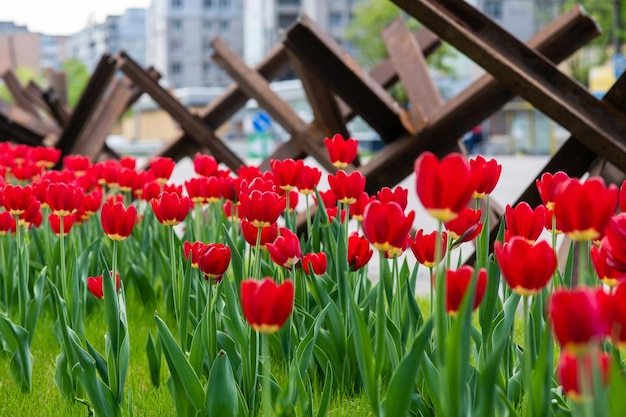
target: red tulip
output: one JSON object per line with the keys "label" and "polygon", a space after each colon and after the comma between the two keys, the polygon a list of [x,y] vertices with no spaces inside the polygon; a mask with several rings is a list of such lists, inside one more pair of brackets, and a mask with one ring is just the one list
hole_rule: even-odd
{"label": "red tulip", "polygon": [[184,182],[185,188],[190,199],[192,203],[200,205],[204,204],[207,200],[207,194],[206,194],[208,179],[207,177],[194,177]]}
{"label": "red tulip", "polygon": [[469,161],[471,173],[474,184],[473,198],[482,198],[490,194],[494,189],[501,175],[502,165],[498,163],[495,159],[490,159],[488,162],[482,155],[478,155]]}
{"label": "red tulip", "polygon": [[262,192],[254,189],[250,194],[240,193],[240,200],[241,204],[240,211],[247,220],[257,227],[266,227],[276,222],[281,214],[284,210],[286,202],[276,193],[272,191],[266,191]]}
{"label": "red tulip", "polygon": [[313,194],[320,180],[322,173],[318,168],[305,165],[303,165],[302,170],[296,184],[300,193],[305,194]]}
{"label": "red tulip", "polygon": [[[456,270],[447,270],[446,275],[446,310],[451,316],[456,316],[474,275],[474,270],[471,266],[465,265]],[[481,303],[485,293],[487,284],[487,271],[482,267],[477,274],[477,279],[472,310],[475,310]]]}
{"label": "red tulip", "polygon": [[580,288],[576,289],[558,289],[550,297],[548,303],[548,315],[550,319],[555,337],[564,350],[576,352],[586,349],[589,345],[598,343],[609,334],[610,318],[610,297],[601,289],[594,290],[587,288]]}
{"label": "red tulip", "polygon": [[343,136],[339,134],[335,134],[332,139],[325,138],[324,142],[326,147],[332,164],[336,167],[341,169],[346,167],[353,162],[357,155],[358,151],[358,140],[351,138],[344,140]]}
{"label": "red tulip", "polygon": [[415,215],[413,210],[405,216],[402,208],[395,202],[391,202],[384,204],[379,201],[373,201],[366,207],[362,224],[363,232],[366,238],[372,243],[374,247],[380,251],[399,250],[406,247],[409,232],[412,226]]}
{"label": "red tulip", "polygon": [[53,232],[56,236],[61,236],[61,217],[63,220],[63,236],[68,235],[71,229],[74,224],[76,219],[75,215],[69,215],[59,216],[53,213],[49,213],[48,217],[50,226]]}
{"label": "red tulip", "polygon": [[626,347],[626,281],[621,281],[610,296],[611,297],[610,308],[609,308],[611,320],[610,331],[610,335],[611,339],[616,346],[620,348]]}
{"label": "red tulip", "polygon": [[546,286],[557,267],[557,260],[553,250],[547,242],[541,241],[535,244],[532,244],[522,237],[515,236],[503,245],[501,242],[496,242],[494,248],[495,256],[500,266],[502,275],[509,286],[513,291],[523,296],[536,295]]}
{"label": "red tulip", "polygon": [[573,179],[564,182],[556,192],[554,204],[554,214],[563,230],[572,240],[579,241],[599,239],[603,236],[606,226],[616,209],[618,196],[618,190],[614,184],[606,187],[603,179],[594,176],[583,183]]}
{"label": "red tulip", "polygon": [[45,168],[51,168],[59,161],[61,153],[61,149],[43,146],[36,146],[31,149],[30,157],[36,164]]}
{"label": "red tulip", "polygon": [[185,220],[191,207],[191,200],[187,197],[182,197],[175,193],[164,191],[156,198],[151,200],[151,206],[156,217],[159,222],[166,226],[173,226],[178,224]]}
{"label": "red tulip", "polygon": [[[99,276],[93,277],[88,277],[87,284],[88,289],[90,293],[97,297],[101,299],[104,297],[103,292],[103,275]],[[119,291],[120,283],[120,278],[119,273],[116,273],[116,291]],[[112,279],[112,271],[110,271],[109,275]]]}
{"label": "red tulip", "polygon": [[93,215],[99,210],[102,203],[102,190],[99,188],[95,188],[94,190],[84,196],[82,204],[84,210],[87,215]]}
{"label": "red tulip", "polygon": [[229,200],[226,200],[223,205],[223,211],[227,219],[232,222],[239,222],[240,220],[239,210],[240,204]]}
{"label": "red tulip", "polygon": [[231,257],[231,252],[229,247],[220,243],[209,243],[203,247],[198,257],[198,267],[203,273],[206,280],[210,279],[217,283],[221,281],[223,276],[229,265]]}
{"label": "red tulip", "polygon": [[409,238],[409,245],[418,262],[423,265],[429,268],[433,268],[437,265],[436,258],[436,242],[440,242],[440,260],[444,258],[447,250],[447,233],[443,231],[441,238],[437,239],[438,233],[435,231],[429,234],[424,235],[423,228],[417,231],[414,239]]}
{"label": "red tulip", "polygon": [[556,234],[560,234],[562,233],[561,226],[558,221],[559,220],[554,217],[554,215],[553,211],[552,211],[546,207],[545,214],[545,229],[551,233],[553,232],[553,228],[555,229],[554,232]]}
{"label": "red tulip", "polygon": [[550,210],[554,210],[555,195],[561,184],[569,180],[570,178],[564,171],[559,171],[555,174],[547,173],[543,173],[540,179],[536,181],[536,185],[543,203]]}
{"label": "red tulip", "polygon": [[4,235],[8,232],[15,234],[16,230],[16,224],[14,216],[9,213],[11,212],[6,211],[2,211],[0,214],[0,236]]}
{"label": "red tulip", "polygon": [[195,157],[193,161],[194,167],[194,171],[199,175],[205,177],[211,177],[215,175],[217,171],[218,167],[218,162],[213,156],[204,154],[196,153]]}
{"label": "red tulip", "polygon": [[455,153],[444,157],[441,161],[432,153],[424,151],[415,162],[414,169],[416,176],[416,189],[418,197],[430,215],[443,222],[454,219],[467,205],[470,200],[475,189],[469,165],[465,158],[460,154]]}
{"label": "red tulip", "polygon": [[191,244],[188,240],[183,243],[183,253],[186,260],[188,260],[191,255],[191,266],[194,268],[198,268],[198,264],[200,255],[202,251],[206,246],[203,242],[197,241]]}
{"label": "red tulip", "polygon": [[626,273],[626,212],[613,216],[610,220],[605,230],[606,240],[603,239],[603,243],[606,247],[607,255],[607,262],[610,267]]}
{"label": "red tulip", "polygon": [[118,179],[120,190],[123,192],[131,192],[134,188],[136,183],[137,173],[134,169],[122,167],[121,164],[118,170]]}
{"label": "red tulip", "polygon": [[505,223],[506,227],[505,234],[505,241],[509,241],[514,236],[519,236],[524,238],[531,243],[538,239],[544,228],[545,224],[546,208],[542,205],[537,207],[533,210],[527,202],[521,202],[514,208],[507,204],[505,211]]}
{"label": "red tulip", "polygon": [[150,168],[150,171],[155,175],[156,181],[162,184],[166,183],[170,178],[176,164],[175,161],[170,158],[166,157],[156,157],[151,160],[149,164]]}
{"label": "red tulip", "polygon": [[610,255],[609,250],[610,244],[605,236],[599,246],[594,244],[591,248],[590,255],[594,268],[599,278],[606,284],[612,287],[616,286],[620,280],[626,279],[626,272],[622,272],[610,266]]}
{"label": "red tulip", "polygon": [[33,190],[31,186],[25,186],[5,184],[2,190],[2,195],[4,203],[4,207],[13,215],[21,215],[28,209],[34,197],[33,194]]}
{"label": "red tulip", "polygon": [[[605,352],[600,351],[587,353],[582,356],[578,356],[570,352],[566,351],[561,354],[557,368],[558,379],[563,388],[563,392],[573,401],[578,402],[584,400],[586,396],[593,395],[594,377],[594,372],[595,366],[599,366],[599,373],[601,382],[604,386],[608,385],[610,377],[611,356]],[[585,382],[581,384],[581,377],[583,377]],[[582,362],[583,370],[579,369]],[[591,355],[598,355],[595,359]],[[590,390],[585,393],[584,390]]]}
{"label": "red tulip", "polygon": [[161,192],[161,185],[155,180],[147,182],[143,185],[142,190],[140,194],[141,198],[145,201],[150,201],[158,197]]}
{"label": "red tulip", "polygon": [[129,237],[133,229],[137,216],[137,211],[135,206],[130,205],[127,210],[122,202],[111,203],[113,202],[108,201],[103,204],[101,212],[101,224],[106,235],[113,240],[120,241]]}
{"label": "red tulip", "polygon": [[338,201],[349,204],[355,203],[364,191],[365,185],[365,178],[359,171],[355,171],[349,175],[344,170],[338,170],[335,176],[329,174],[328,179],[330,189],[332,190]]}
{"label": "red tulip", "polygon": [[135,170],[136,166],[136,158],[129,156],[122,156],[118,161],[121,167],[130,169]]}
{"label": "red tulip", "polygon": [[303,168],[303,162],[301,159],[295,160],[289,158],[284,160],[271,160],[270,165],[274,178],[274,180],[277,186],[284,190],[291,190],[296,188],[300,176]]}
{"label": "red tulip", "polygon": [[23,213],[19,215],[19,224],[27,229],[31,228],[32,226],[39,227],[41,224],[43,219],[41,211],[41,206],[38,200],[34,198],[32,198],[28,207]]}
{"label": "red tulip", "polygon": [[370,247],[370,244],[368,240],[355,234],[351,234],[348,239],[348,246],[347,250],[348,263],[352,271],[355,271],[361,268],[367,264],[373,255],[373,251]]}
{"label": "red tulip", "polygon": [[278,286],[269,276],[260,281],[251,279],[242,281],[241,286],[241,302],[244,315],[251,327],[258,332],[263,333],[273,333],[279,330],[287,320],[293,309],[294,295],[294,287],[292,281],[288,279]]}
{"label": "red tulip", "polygon": [[464,242],[470,241],[477,237],[481,233],[483,225],[480,221],[481,219],[481,209],[475,210],[468,208],[464,208],[455,219],[445,222],[444,225],[450,236],[454,241],[454,245],[458,245]]}
{"label": "red tulip", "polygon": [[51,183],[48,187],[46,193],[46,201],[53,213],[59,216],[67,216],[76,212],[81,207],[84,196],[84,191],[83,189],[72,184],[58,183]]}
{"label": "red tulip", "polygon": [[393,191],[388,187],[384,187],[379,190],[376,196],[377,200],[384,204],[393,201],[399,204],[402,210],[406,210],[408,203],[408,189],[397,186]]}
{"label": "red tulip", "polygon": [[[333,191],[329,189],[330,190],[324,191],[320,191],[319,194],[326,209],[337,207],[337,198]],[[318,204],[317,201],[316,199],[316,204]]]}
{"label": "red tulip", "polygon": [[354,203],[349,206],[350,217],[358,221],[362,221],[364,212],[368,204],[376,199],[375,197],[369,195],[364,191],[359,198]]}
{"label": "red tulip", "polygon": [[297,235],[290,230],[284,227],[280,229],[280,236],[276,238],[274,242],[266,245],[270,257],[273,262],[288,269],[300,262],[302,255],[300,243]]}
{"label": "red tulip", "polygon": [[68,155],[63,158],[63,165],[68,169],[75,172],[77,176],[82,175],[87,172],[87,171],[91,166],[91,161],[89,157],[80,155]]}
{"label": "red tulip", "polygon": [[327,255],[323,251],[318,253],[309,253],[305,255],[302,260],[302,264],[304,271],[308,274],[314,273],[317,275],[322,275],[326,272],[327,266]]}
{"label": "red tulip", "polygon": [[[258,231],[258,227],[252,223],[244,219],[241,222],[241,228],[244,239],[249,245],[254,247],[257,243]],[[278,236],[278,226],[275,222],[267,226],[262,228],[259,246],[264,249],[268,243],[273,243]]]}

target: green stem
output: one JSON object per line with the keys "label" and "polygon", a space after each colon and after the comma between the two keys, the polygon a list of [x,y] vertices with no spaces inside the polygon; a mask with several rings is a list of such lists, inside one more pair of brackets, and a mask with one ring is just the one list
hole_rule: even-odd
{"label": "green stem", "polygon": [[255,259],[254,272],[253,277],[259,279],[261,279],[261,262],[260,243],[262,235],[262,227],[258,225],[257,237],[255,247]]}
{"label": "green stem", "polygon": [[[445,342],[447,331],[447,324],[445,304],[445,267],[441,265],[442,255],[441,246],[437,240],[435,248],[436,271],[435,298],[435,331],[436,339],[438,344],[437,349],[438,353],[437,357],[439,368],[442,369],[445,363]],[[438,221],[437,236],[438,238],[442,235],[443,221]]]}
{"label": "green stem", "polygon": [[312,235],[312,226],[310,210],[309,195],[310,194],[305,194],[306,210],[307,233],[308,238],[310,239]]}
{"label": "green stem", "polygon": [[579,286],[584,285],[591,285],[587,277],[587,261],[588,247],[589,241],[580,241],[578,242],[574,242],[578,244],[578,250],[579,254],[578,259],[578,279],[577,281]]}
{"label": "green stem", "polygon": [[201,232],[201,223],[202,209],[202,205],[197,203],[194,207],[194,229],[195,240],[198,241],[202,241]]}
{"label": "green stem", "polygon": [[175,241],[174,230],[172,226],[169,226],[168,228],[170,244],[170,260],[172,271],[171,284],[173,293],[174,307],[174,311],[176,319],[178,320],[180,316],[180,297],[181,293],[180,282],[177,275],[178,270],[177,265],[175,254]]}
{"label": "green stem", "polygon": [[273,416],[271,400],[271,386],[270,382],[271,368],[271,361],[269,349],[269,344],[268,335],[264,333],[262,337],[263,370],[262,387],[262,399],[264,415],[266,417]]}
{"label": "green stem", "polygon": [[529,296],[523,296],[523,316],[524,342],[523,372],[524,388],[526,395],[527,405],[526,403],[527,416],[534,416],[534,409],[532,391],[532,356],[533,350],[532,346],[531,329],[530,327],[531,323],[529,316]]}

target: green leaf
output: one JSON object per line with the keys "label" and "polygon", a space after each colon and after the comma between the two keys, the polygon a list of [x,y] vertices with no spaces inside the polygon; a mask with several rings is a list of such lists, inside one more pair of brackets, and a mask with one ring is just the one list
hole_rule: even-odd
{"label": "green leaf", "polygon": [[8,348],[8,352],[11,356],[10,368],[13,378],[19,385],[23,392],[29,392],[32,386],[32,373],[33,359],[30,350],[30,346],[28,342],[30,337],[28,331],[22,327],[15,324],[6,316],[0,314],[0,335],[3,340],[3,344]]}
{"label": "green leaf", "polygon": [[333,374],[330,367],[330,364],[327,364],[326,369],[324,386],[318,408],[318,412],[317,417],[324,417],[328,409],[334,381]]}
{"label": "green leaf", "polygon": [[209,416],[232,417],[236,417],[238,413],[238,394],[232,368],[225,351],[221,350],[218,354],[212,366],[207,386],[206,397],[206,410]]}
{"label": "green leaf", "polygon": [[151,381],[153,386],[157,388],[160,386],[161,353],[161,345],[154,340],[150,332],[149,331],[146,343],[146,353],[147,357]]}
{"label": "green leaf", "polygon": [[432,331],[433,325],[432,319],[428,319],[425,323],[411,345],[409,350],[393,373],[388,387],[386,396],[382,403],[381,416],[407,416],[411,401],[411,397],[416,388],[416,383],[420,367],[421,360]]}
{"label": "green leaf", "polygon": [[188,399],[193,405],[198,412],[206,413],[204,397],[205,397],[204,391],[198,377],[189,363],[184,353],[179,346],[164,322],[155,314],[155,319],[157,324],[159,340],[161,340],[162,350],[170,371],[173,385],[180,393],[181,389],[185,392]]}

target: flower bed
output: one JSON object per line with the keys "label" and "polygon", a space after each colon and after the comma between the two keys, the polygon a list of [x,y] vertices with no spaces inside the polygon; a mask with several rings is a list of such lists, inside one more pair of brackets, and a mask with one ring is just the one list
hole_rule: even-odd
{"label": "flower bed", "polygon": [[[33,391],[33,343],[40,318],[51,325],[58,350],[54,382],[67,401],[78,401],[100,416],[132,415],[134,399],[128,389],[132,344],[146,345],[146,374],[156,390],[167,390],[178,416],[326,415],[336,397],[366,398],[373,416],[532,415],[622,415],[624,379],[620,348],[626,338],[624,305],[626,262],[625,216],[626,194],[594,177],[581,182],[562,173],[544,174],[537,183],[544,205],[533,208],[524,203],[508,208],[493,253],[489,249],[489,224],[479,207],[498,182],[501,168],[497,161],[451,155],[441,160],[427,152],[415,162],[417,196],[439,227],[410,234],[416,215],[407,205],[409,190],[383,188],[373,197],[364,193],[365,177],[347,168],[356,155],[356,141],[336,136],[325,143],[339,170],[328,176],[329,190],[317,190],[322,172],[300,160],[273,161],[267,173],[249,165],[234,173],[222,169],[211,156],[197,154],[194,160],[195,177],[182,184],[168,183],[175,163],[167,158],[153,158],[148,170],[138,171],[132,158],[93,164],[82,156],[66,156],[62,171],[49,171],[59,158],[58,150],[1,144],[4,184],[1,189],[0,345],[7,354],[15,383],[25,392]],[[127,291],[137,295],[128,299],[157,309],[146,340],[137,340],[127,309]],[[419,268],[426,268],[432,278],[430,301],[424,310],[414,297]],[[576,241],[564,265],[558,265],[555,247],[558,232]],[[464,266],[453,249],[465,242],[475,242],[476,264]],[[99,314],[105,343],[93,340],[93,330],[84,323]],[[368,264],[375,251],[380,260],[376,283],[370,279]],[[415,265],[399,257],[408,249],[418,261]],[[305,205],[300,236],[296,206]],[[515,321],[521,321],[522,339],[514,337]],[[550,242],[538,238],[547,229],[553,238]],[[164,374],[167,387],[159,387]]]}

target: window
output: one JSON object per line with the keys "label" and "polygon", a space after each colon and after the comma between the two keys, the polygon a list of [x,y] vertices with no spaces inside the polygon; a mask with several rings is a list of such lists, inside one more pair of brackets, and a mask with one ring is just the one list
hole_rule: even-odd
{"label": "window", "polygon": [[172,39],[170,42],[170,51],[175,53],[177,52],[181,52],[182,50],[182,42],[178,39]]}
{"label": "window", "polygon": [[213,6],[213,0],[203,0],[203,5],[204,9],[211,9]]}
{"label": "window", "polygon": [[300,0],[280,0],[277,2],[281,5],[293,5],[300,6],[301,2]]}
{"label": "window", "polygon": [[182,21],[179,19],[171,19],[170,22],[170,26],[172,30],[179,31],[182,29]]}
{"label": "window", "polygon": [[208,31],[211,31],[213,28],[213,22],[210,20],[204,20],[203,23],[203,28]]}
{"label": "window", "polygon": [[202,44],[203,48],[203,53],[207,54],[211,53],[212,49],[212,47],[210,39],[204,39]]}
{"label": "window", "polygon": [[203,74],[205,75],[209,75],[211,71],[211,63],[209,62],[203,62]]}
{"label": "window", "polygon": [[342,17],[341,13],[337,12],[331,12],[329,16],[329,26],[332,27],[340,27],[342,23]]}
{"label": "window", "polygon": [[172,8],[177,9],[179,9],[183,7],[183,0],[171,0],[171,4]]}
{"label": "window", "polygon": [[484,4],[484,11],[486,15],[494,19],[501,19],[503,16],[503,0],[486,0]]}
{"label": "window", "polygon": [[219,0],[219,9],[225,10],[230,8],[231,6],[231,1],[229,0]]}
{"label": "window", "polygon": [[223,20],[219,22],[219,28],[221,32],[226,31],[228,30],[230,26],[230,22],[227,20]]}
{"label": "window", "polygon": [[172,62],[171,65],[171,71],[172,75],[180,75],[182,72],[182,63],[178,62]]}

